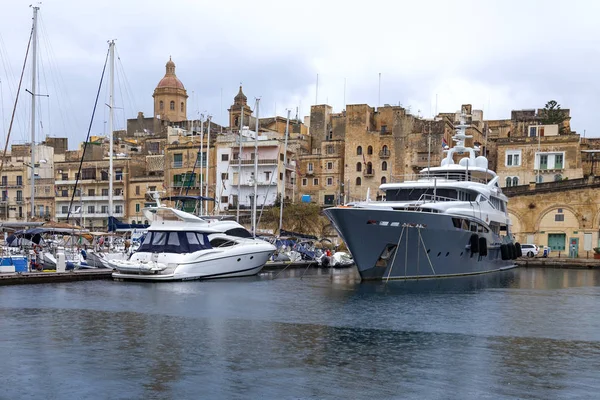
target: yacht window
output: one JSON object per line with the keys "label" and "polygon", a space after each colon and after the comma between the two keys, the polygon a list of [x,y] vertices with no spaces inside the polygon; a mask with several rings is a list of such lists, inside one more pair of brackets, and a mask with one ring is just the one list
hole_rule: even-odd
{"label": "yacht window", "polygon": [[200,245],[200,243],[197,238],[196,233],[192,232],[186,232],[186,237],[190,245]]}
{"label": "yacht window", "polygon": [[180,244],[179,238],[178,236],[178,232],[172,232],[169,234],[169,238],[167,243],[168,245],[179,246]]}
{"label": "yacht window", "polygon": [[226,235],[234,236],[244,238],[249,238],[253,236],[250,232],[243,228],[234,228],[226,231],[225,232]]}
{"label": "yacht window", "polygon": [[161,246],[165,245],[167,237],[167,232],[154,232],[152,244],[154,246]]}
{"label": "yacht window", "polygon": [[228,247],[232,246],[236,244],[237,243],[229,239],[223,238],[213,238],[210,243],[212,247]]}
{"label": "yacht window", "polygon": [[470,227],[470,231],[475,232],[477,232],[477,224],[473,222],[471,222]]}
{"label": "yacht window", "polygon": [[461,226],[461,219],[459,218],[452,218],[452,221],[455,228],[459,228],[460,230]]}
{"label": "yacht window", "polygon": [[461,221],[462,225],[463,226],[461,226],[463,230],[467,230],[468,232],[469,228],[469,222],[466,220],[462,219]]}

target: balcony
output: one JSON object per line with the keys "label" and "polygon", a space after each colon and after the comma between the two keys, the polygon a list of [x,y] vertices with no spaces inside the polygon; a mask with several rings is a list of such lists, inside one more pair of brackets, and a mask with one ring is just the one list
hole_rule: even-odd
{"label": "balcony", "polygon": [[388,150],[381,150],[379,153],[379,157],[382,159],[386,159],[390,157],[391,156],[391,152]]}
{"label": "balcony", "polygon": [[23,187],[23,181],[2,181],[1,185],[0,183],[0,188],[4,188],[2,189],[9,188],[19,188]]}
{"label": "balcony", "polygon": [[363,172],[363,176],[366,177],[373,177],[374,175],[374,171],[373,169],[369,170],[365,169]]}
{"label": "balcony", "polygon": [[[249,166],[254,166],[255,162],[255,160],[235,159],[230,161],[230,166],[240,166],[244,167]],[[277,165],[279,160],[275,159],[260,159],[259,157],[257,164],[260,165]]]}
{"label": "balcony", "polygon": [[22,204],[26,202],[24,197],[14,197],[14,201],[18,204]]}
{"label": "balcony", "polygon": [[313,176],[314,174],[314,170],[307,170],[306,173],[307,176]]}
{"label": "balcony", "polygon": [[180,181],[176,182],[172,182],[171,185],[172,188],[199,188],[200,186],[199,182],[185,181]]}
{"label": "balcony", "polygon": [[[271,186],[271,185],[275,186],[279,183],[276,181],[258,181],[257,184],[257,186]],[[241,183],[241,186],[249,186],[253,187],[254,186],[254,182],[253,180],[249,180]]]}

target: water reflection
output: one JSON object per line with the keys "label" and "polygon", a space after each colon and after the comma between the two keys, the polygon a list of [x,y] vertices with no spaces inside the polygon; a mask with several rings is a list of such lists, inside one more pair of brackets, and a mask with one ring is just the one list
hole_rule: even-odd
{"label": "water reflection", "polygon": [[0,357],[4,366],[0,380],[5,398],[224,398],[478,398],[593,398],[600,389],[596,375],[600,367],[600,320],[596,317],[600,296],[600,271],[579,270],[517,269],[502,273],[437,281],[377,282],[360,283],[354,270],[296,270],[278,275],[266,274],[254,278],[223,281],[150,284],[111,282],[87,282],[2,288]]}

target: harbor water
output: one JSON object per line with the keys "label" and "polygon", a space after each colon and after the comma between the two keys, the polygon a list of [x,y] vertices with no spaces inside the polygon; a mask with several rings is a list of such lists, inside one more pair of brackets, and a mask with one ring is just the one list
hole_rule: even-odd
{"label": "harbor water", "polygon": [[202,282],[138,283],[96,281],[0,287],[0,399],[321,399],[405,399],[595,399],[600,391],[600,271],[520,268],[497,274],[439,281],[359,283],[354,269],[335,270],[317,269],[306,272],[302,269],[264,274],[254,278]]}

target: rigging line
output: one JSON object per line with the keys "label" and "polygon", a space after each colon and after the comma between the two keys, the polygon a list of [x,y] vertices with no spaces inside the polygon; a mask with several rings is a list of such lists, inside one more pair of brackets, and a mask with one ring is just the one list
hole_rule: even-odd
{"label": "rigging line", "polygon": [[390,277],[395,261],[403,235],[406,228],[406,226],[403,226],[400,237],[399,238],[394,254],[394,256],[390,265],[388,273],[386,280],[386,285],[390,278]]}
{"label": "rigging line", "polygon": [[2,158],[0,162],[0,176],[3,169],[7,151],[11,133],[19,96],[23,79],[24,74],[27,60],[32,39],[33,35],[33,26],[32,28],[24,60],[20,78],[17,92],[10,123],[9,128],[7,135],[3,154]]}
{"label": "rigging line", "polygon": [[118,67],[116,70],[117,84],[121,101],[121,103],[122,109],[121,107],[122,116],[124,123],[125,128],[126,126],[126,117],[124,109],[125,103],[123,95],[122,86],[120,76],[118,72]]}
{"label": "rigging line", "polygon": [[[106,57],[96,97],[91,118],[88,129],[86,140],[84,144],[82,155],[79,165],[74,188],[72,194],[68,209],[67,217],[66,219],[68,224],[71,213],[71,210],[77,188],[78,182],[81,175],[82,164],[84,159],[86,149],[88,145],[90,133],[91,131],[95,114],[102,86],[103,79],[105,74],[106,68],[108,61],[110,52],[110,48],[108,49]],[[112,154],[109,156],[112,157]]]}
{"label": "rigging line", "polygon": [[132,89],[131,85],[127,76],[121,59],[117,49],[117,56],[122,72],[125,85],[125,89],[128,95],[129,99],[130,102],[134,109],[137,110],[137,104],[135,100],[135,93]]}
{"label": "rigging line", "polygon": [[419,237],[423,246],[426,255],[430,266],[432,270],[434,275],[436,275],[436,273],[429,256],[427,252],[425,244],[421,234],[421,228],[418,228]]}

